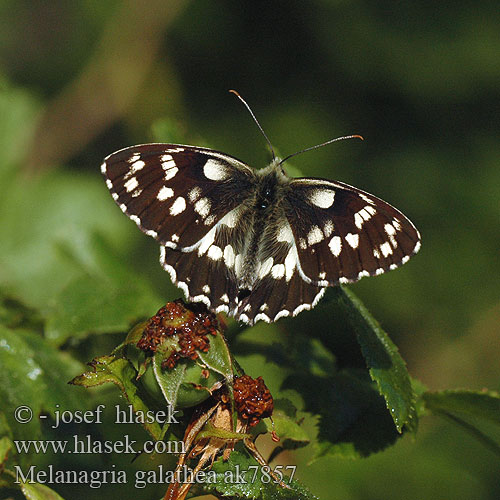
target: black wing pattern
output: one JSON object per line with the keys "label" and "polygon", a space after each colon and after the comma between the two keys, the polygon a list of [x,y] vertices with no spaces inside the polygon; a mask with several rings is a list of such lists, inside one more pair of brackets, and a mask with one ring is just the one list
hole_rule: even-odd
{"label": "black wing pattern", "polygon": [[141,230],[167,247],[185,251],[198,243],[203,237],[224,215],[243,202],[253,184],[254,171],[242,162],[228,155],[204,148],[171,144],[145,144],[120,150],[107,157],[101,167],[108,187],[116,203],[138,226]]}
{"label": "black wing pattern", "polygon": [[402,265],[420,249],[420,235],[414,226],[401,212],[382,200],[368,193],[346,184],[319,179],[305,178],[292,180],[288,198],[287,217],[296,242],[302,276],[307,282],[322,286],[328,286],[356,281],[365,276],[377,275]]}

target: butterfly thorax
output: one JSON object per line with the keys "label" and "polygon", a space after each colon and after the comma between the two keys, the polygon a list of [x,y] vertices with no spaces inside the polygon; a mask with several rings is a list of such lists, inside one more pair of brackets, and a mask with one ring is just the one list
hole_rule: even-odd
{"label": "butterfly thorax", "polygon": [[241,251],[243,265],[236,271],[238,282],[238,287],[243,297],[247,290],[251,291],[259,279],[259,270],[272,253],[269,243],[275,240],[280,225],[283,221],[285,212],[283,203],[286,196],[286,192],[289,188],[290,179],[282,172],[281,168],[277,168],[277,161],[275,160],[267,167],[255,172],[256,178],[253,194],[240,213],[240,222],[243,227],[241,231],[244,235]]}

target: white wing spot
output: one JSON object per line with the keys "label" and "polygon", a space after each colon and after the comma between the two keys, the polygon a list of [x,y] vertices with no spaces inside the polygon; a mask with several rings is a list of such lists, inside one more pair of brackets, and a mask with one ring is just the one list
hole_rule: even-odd
{"label": "white wing spot", "polygon": [[354,249],[355,249],[358,247],[359,243],[359,234],[348,233],[345,237],[346,240],[350,246]]}
{"label": "white wing spot", "polygon": [[408,256],[404,256],[402,259],[401,263],[404,264],[410,260],[410,257]]}
{"label": "white wing spot", "polygon": [[241,254],[237,254],[235,257],[234,264],[235,273],[237,277],[241,276],[242,266],[242,256]]}
{"label": "white wing spot", "polygon": [[132,215],[131,214],[130,219],[133,221],[138,225],[142,224],[141,223],[141,222],[140,218],[134,215]]}
{"label": "white wing spot", "polygon": [[292,243],[293,241],[293,234],[291,229],[288,223],[282,226],[281,226],[278,232],[277,237],[277,241],[279,242],[283,242]]}
{"label": "white wing spot", "polygon": [[176,284],[176,286],[182,290],[187,298],[189,297],[189,288],[186,282],[178,281]]}
{"label": "white wing spot", "polygon": [[401,224],[399,220],[395,218],[394,218],[392,222],[392,224],[395,228],[397,231],[401,230]]}
{"label": "white wing spot", "polygon": [[222,258],[223,254],[221,248],[215,245],[211,245],[208,250],[207,255],[210,259],[215,260],[219,260]]}
{"label": "white wing spot", "polygon": [[210,211],[211,204],[209,199],[207,198],[202,198],[196,202],[194,206],[194,210],[200,215],[204,218],[208,215],[209,215]]}
{"label": "white wing spot", "polygon": [[220,220],[220,224],[223,224],[231,228],[235,227],[237,223],[239,218],[238,215],[238,209],[234,209],[229,212]]}
{"label": "white wing spot", "polygon": [[184,198],[182,197],[178,197],[172,205],[169,210],[171,215],[175,216],[181,213],[185,210],[186,206],[186,202]]}
{"label": "white wing spot", "polygon": [[204,219],[204,224],[208,226],[214,223],[212,222],[215,222],[216,218],[216,216],[215,215],[211,215]]}
{"label": "white wing spot", "polygon": [[200,302],[204,303],[209,309],[211,306],[211,302],[209,298],[207,296],[203,295],[196,295],[198,296],[194,296],[192,299],[193,302]]}
{"label": "white wing spot", "polygon": [[375,271],[375,275],[380,275],[384,273],[384,269],[382,268],[377,268]]}
{"label": "white wing spot", "polygon": [[206,252],[215,240],[216,229],[216,225],[200,240],[200,244],[198,248],[198,255],[200,256],[206,253]]}
{"label": "white wing spot", "polygon": [[164,178],[166,181],[170,180],[175,177],[179,170],[176,166],[175,162],[172,159],[171,161],[162,163],[162,168],[164,169],[165,173]]}
{"label": "white wing spot", "polygon": [[315,225],[314,224],[308,234],[307,239],[308,245],[311,246],[320,242],[324,239],[324,237],[323,233],[319,227]]}
{"label": "white wing spot", "polygon": [[311,203],[320,208],[326,209],[331,207],[334,203],[335,191],[328,189],[315,189],[310,195],[309,199]]}
{"label": "white wing spot", "polygon": [[259,313],[255,316],[254,320],[254,324],[255,323],[260,320],[262,320],[267,323],[270,323],[271,321],[271,320],[267,314],[263,313]]}
{"label": "white wing spot", "polygon": [[197,186],[190,190],[188,194],[188,198],[191,203],[193,203],[198,199],[201,194],[201,188]]}
{"label": "white wing spot", "polygon": [[250,323],[249,317],[245,314],[240,314],[238,318],[239,321],[243,321],[242,322],[247,324]]}
{"label": "white wing spot", "polygon": [[124,185],[125,188],[127,192],[131,192],[135,190],[137,188],[139,184],[136,178],[137,177],[131,177]]}
{"label": "white wing spot", "polygon": [[385,258],[392,254],[393,252],[393,251],[389,243],[390,242],[386,242],[381,245],[380,246],[380,250]]}
{"label": "white wing spot", "polygon": [[156,231],[152,230],[148,230],[144,232],[146,233],[145,234],[154,238],[155,238],[159,235],[158,234]]}
{"label": "white wing spot", "polygon": [[171,237],[171,240],[174,242],[178,242],[179,240],[179,236],[177,234],[173,234]]}
{"label": "white wing spot", "polygon": [[321,279],[325,279],[326,277],[326,272],[320,272],[319,274],[319,278]]}
{"label": "white wing spot", "polygon": [[304,250],[305,249],[307,249],[307,243],[305,239],[304,238],[300,238],[299,241],[299,247]]}
{"label": "white wing spot", "polygon": [[285,268],[284,264],[277,264],[273,266],[271,270],[271,274],[274,279],[282,279],[285,274]]}
{"label": "white wing spot", "polygon": [[111,194],[113,199],[116,201],[118,200],[119,196],[117,193],[113,193]]}
{"label": "white wing spot", "polygon": [[297,264],[297,260],[295,255],[296,251],[296,247],[294,245],[289,251],[286,258],[284,263],[285,269],[285,276],[287,283],[291,279],[294,273]]}
{"label": "white wing spot", "polygon": [[229,303],[229,298],[227,294],[223,294],[220,298],[221,301],[227,303]]}
{"label": "white wing spot", "polygon": [[396,229],[390,224],[388,223],[384,225],[384,229],[389,238],[390,243],[391,243],[394,248],[397,248],[398,244],[396,238],[393,236],[397,233]]}
{"label": "white wing spot", "polygon": [[372,200],[367,196],[362,193],[358,193],[359,197],[361,198],[368,203],[372,205],[374,204],[374,201]]}
{"label": "white wing spot", "polygon": [[274,320],[275,322],[282,317],[286,317],[290,315],[290,313],[287,309],[281,311],[275,316]]}
{"label": "white wing spot", "polygon": [[145,162],[141,160],[138,160],[133,163],[129,172],[130,172],[131,175],[133,175],[140,170],[141,170],[144,168],[145,164]]}
{"label": "white wing spot", "polygon": [[133,198],[140,196],[140,194],[144,191],[141,189],[137,189],[132,193],[132,197],[135,197]]}
{"label": "white wing spot", "polygon": [[396,229],[390,224],[388,223],[384,225],[384,229],[388,236],[394,235],[396,233]]}
{"label": "white wing spot", "polygon": [[335,236],[330,240],[329,247],[332,253],[336,258],[340,255],[342,248],[342,242],[340,237],[339,236]]}
{"label": "white wing spot", "polygon": [[231,245],[226,245],[224,249],[223,258],[224,256],[224,261],[227,267],[232,268],[234,264],[235,258],[234,250],[233,249]]}
{"label": "white wing spot", "polygon": [[125,204],[120,204],[119,207],[122,211],[122,212],[126,213],[127,207]]}
{"label": "white wing spot", "polygon": [[106,179],[106,184],[108,188],[108,189],[112,189],[113,187],[112,181],[110,179]]}
{"label": "white wing spot", "polygon": [[136,152],[127,160],[129,163],[133,163],[140,159],[140,153]]}
{"label": "white wing spot", "polygon": [[227,179],[228,175],[228,172],[224,165],[219,162],[212,159],[208,159],[203,168],[204,175],[209,179],[215,181],[221,181]]}
{"label": "white wing spot", "polygon": [[274,258],[270,257],[267,259],[262,263],[261,264],[259,268],[258,275],[260,279],[264,278],[270,272],[273,265],[273,259]]}
{"label": "white wing spot", "polygon": [[325,237],[329,237],[333,232],[334,228],[333,221],[331,220],[327,220],[329,221],[326,221],[323,228],[323,232],[325,236]]}
{"label": "white wing spot", "polygon": [[355,225],[359,228],[357,229],[361,229],[365,221],[366,221],[370,220],[372,216],[376,214],[376,209],[369,205],[367,205],[362,209],[355,214],[354,219]]}
{"label": "white wing spot", "polygon": [[107,168],[106,162],[103,162],[100,167],[101,171],[102,174],[106,174]]}
{"label": "white wing spot", "polygon": [[414,253],[416,253],[420,250],[421,244],[420,240],[419,242],[418,240],[413,250]]}
{"label": "white wing spot", "polygon": [[162,187],[158,193],[157,198],[159,201],[163,201],[170,198],[174,195],[174,191],[172,189],[165,186],[162,186]]}
{"label": "white wing spot", "polygon": [[379,250],[375,248],[373,251],[373,254],[376,259],[380,259],[381,256]]}

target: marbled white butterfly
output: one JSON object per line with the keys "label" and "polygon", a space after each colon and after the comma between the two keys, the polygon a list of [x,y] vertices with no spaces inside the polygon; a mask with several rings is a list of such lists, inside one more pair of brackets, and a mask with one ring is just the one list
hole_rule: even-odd
{"label": "marbled white butterfly", "polygon": [[275,157],[267,167],[257,170],[227,154],[201,147],[171,144],[145,144],[122,149],[108,156],[102,164],[101,170],[114,200],[141,230],[161,243],[160,262],[189,301],[202,302],[214,312],[222,311],[242,322],[252,324],[260,320],[271,322],[315,307],[328,286],[356,281],[365,276],[378,275],[406,263],[420,248],[420,235],[411,222],[399,211],[379,198],[344,183],[317,178],[289,178],[283,169],[283,161]]}

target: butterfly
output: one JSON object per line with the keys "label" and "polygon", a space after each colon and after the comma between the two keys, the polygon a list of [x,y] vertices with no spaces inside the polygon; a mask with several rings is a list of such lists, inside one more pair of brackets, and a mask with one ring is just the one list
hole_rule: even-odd
{"label": "butterfly", "polygon": [[401,212],[375,196],[344,183],[318,178],[289,178],[283,168],[283,161],[276,158],[266,167],[257,170],[232,156],[215,150],[195,146],[153,143],[128,147],[107,156],[100,167],[111,195],[120,208],[145,233],[160,243],[160,261],[175,285],[181,289],[189,301],[205,303],[212,312],[223,312],[250,326],[260,320],[271,322],[313,308],[323,296],[326,287],[353,282],[365,276],[378,275],[406,263],[420,248],[420,235],[416,228]]}

